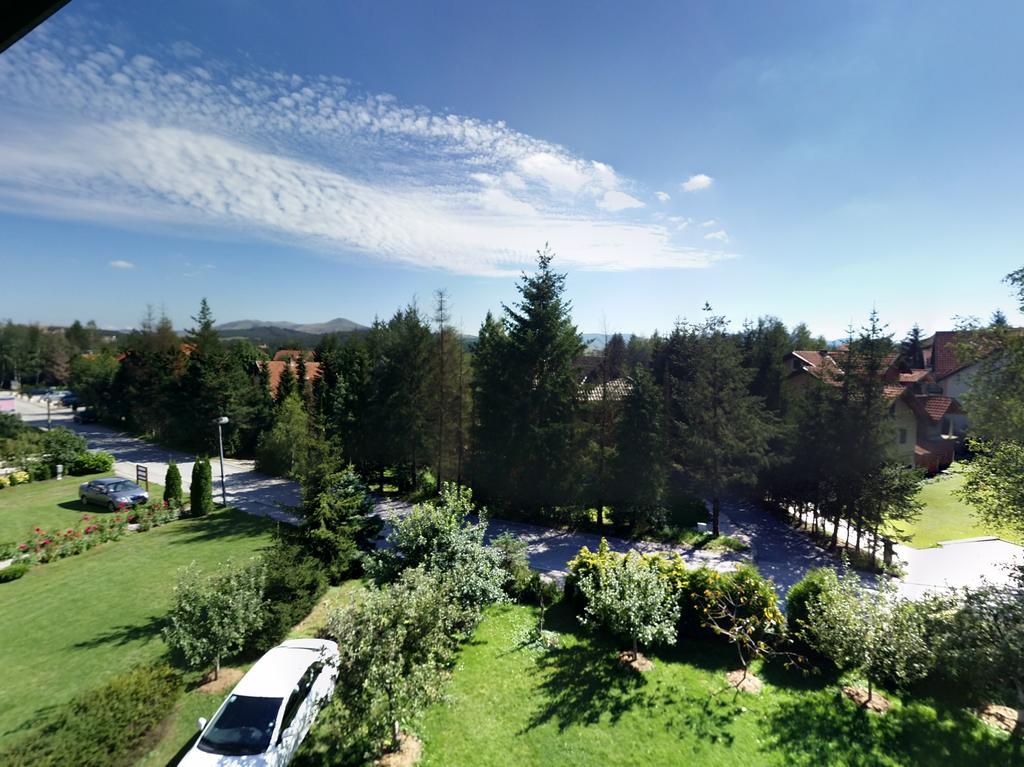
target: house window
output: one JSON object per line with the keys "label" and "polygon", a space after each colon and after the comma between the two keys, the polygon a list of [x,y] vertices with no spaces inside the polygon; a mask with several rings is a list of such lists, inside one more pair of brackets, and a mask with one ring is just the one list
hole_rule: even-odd
{"label": "house window", "polygon": [[907,440],[907,430],[904,428],[899,428],[899,442],[902,446],[902,444],[906,444]]}

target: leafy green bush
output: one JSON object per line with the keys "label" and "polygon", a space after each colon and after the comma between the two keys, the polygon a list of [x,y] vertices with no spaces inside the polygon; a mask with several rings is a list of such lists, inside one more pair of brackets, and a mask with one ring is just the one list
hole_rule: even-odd
{"label": "leafy green bush", "polygon": [[534,575],[530,568],[526,551],[527,547],[526,543],[512,534],[506,532],[493,539],[490,545],[498,553],[499,565],[506,573],[507,577],[504,590],[514,599],[521,600],[528,597],[528,592],[534,584]]}
{"label": "leafy green bush", "polygon": [[166,473],[165,480],[163,499],[168,505],[175,506],[181,506],[183,502],[182,480],[180,470],[175,461],[171,460]]}
{"label": "leafy green bush", "polygon": [[40,462],[29,464],[27,468],[31,481],[44,481],[52,478],[54,474],[54,468],[48,464]]}
{"label": "leafy green bush", "polygon": [[786,616],[789,633],[795,637],[799,636],[808,628],[809,605],[817,599],[836,579],[836,573],[830,568],[816,568],[811,570],[799,581],[788,590],[786,597]]}
{"label": "leafy green bush", "polygon": [[30,568],[29,563],[14,563],[3,569],[0,569],[0,583],[8,582],[16,580],[20,578],[26,574]]}
{"label": "leafy green bush", "polygon": [[45,432],[42,437],[42,449],[48,463],[55,466],[59,464],[68,467],[80,455],[87,452],[87,442],[83,437],[64,427],[55,427]]}
{"label": "leafy green bush", "polygon": [[56,711],[34,732],[0,753],[0,763],[8,767],[61,767],[72,765],[79,767],[103,767],[126,764],[133,750],[146,735],[170,713],[182,691],[181,679],[169,666],[138,667],[115,677],[101,687],[84,693]]}
{"label": "leafy green bush", "polygon": [[67,466],[67,470],[69,474],[78,476],[83,475],[109,472],[113,469],[114,463],[114,458],[111,454],[104,452],[87,452],[79,453]]}

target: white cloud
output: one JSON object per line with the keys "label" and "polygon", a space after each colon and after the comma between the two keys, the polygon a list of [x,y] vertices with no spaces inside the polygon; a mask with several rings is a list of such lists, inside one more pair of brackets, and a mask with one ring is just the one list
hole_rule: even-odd
{"label": "white cloud", "polygon": [[645,207],[641,200],[621,190],[632,186],[607,164],[577,156],[562,147],[514,131],[503,123],[403,106],[392,95],[355,93],[345,79],[231,68],[181,44],[166,61],[95,44],[103,29],[91,28],[79,38],[58,17],[0,58],[0,209],[109,223],[116,226],[155,227],[200,237],[212,233],[247,239],[259,237],[296,243],[330,258],[367,258],[478,275],[512,275],[531,262],[537,246],[549,241],[564,266],[596,270],[704,267],[728,255],[683,245],[675,238],[680,224],[663,225],[652,214],[623,221],[615,212]]}
{"label": "white cloud", "polygon": [[714,240],[719,241],[725,243],[729,241],[728,233],[724,230],[716,230],[716,231],[705,234],[704,239],[709,240]]}
{"label": "white cloud", "polygon": [[668,202],[671,198],[669,194],[663,191],[656,191],[656,197],[662,202]]}
{"label": "white cloud", "polygon": [[701,173],[702,174],[691,175],[686,181],[681,184],[681,188],[687,192],[692,192],[707,189],[712,185],[713,179],[708,175]]}
{"label": "white cloud", "polygon": [[118,259],[110,261],[108,265],[112,268],[119,269],[131,269],[135,268],[135,264],[130,261]]}
{"label": "white cloud", "polygon": [[709,219],[701,222],[700,226],[703,228],[708,228],[716,226],[719,222],[715,219]]}
{"label": "white cloud", "polygon": [[619,191],[607,191],[597,203],[597,207],[610,211],[615,212],[628,209],[645,207],[645,203],[630,195]]}
{"label": "white cloud", "polygon": [[674,224],[676,228],[681,231],[687,228],[691,222],[691,220],[685,217],[679,216],[669,216],[667,220]]}

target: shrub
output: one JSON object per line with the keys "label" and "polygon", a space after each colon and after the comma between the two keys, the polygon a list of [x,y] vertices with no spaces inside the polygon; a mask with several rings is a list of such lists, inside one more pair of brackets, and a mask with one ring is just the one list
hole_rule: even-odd
{"label": "shrub", "polygon": [[879,580],[877,592],[865,586],[855,572],[848,570],[842,578],[826,579],[824,588],[816,599],[809,603],[807,625],[811,645],[843,670],[859,672],[868,679],[869,696],[875,683],[886,682],[896,687],[905,687],[928,674],[934,662],[934,656],[925,641],[925,623],[923,614],[914,604],[895,595],[895,586],[886,577]]}
{"label": "shrub", "polygon": [[54,476],[55,468],[45,463],[37,462],[29,465],[27,470],[30,476],[31,481],[44,481],[50,479]]}
{"label": "shrub", "polygon": [[168,504],[174,506],[181,506],[183,501],[182,480],[180,470],[175,461],[171,460],[166,473],[163,500]]}
{"label": "shrub", "polygon": [[54,713],[34,732],[0,753],[0,763],[10,767],[62,767],[67,764],[82,767],[102,767],[126,763],[133,750],[146,735],[170,713],[182,691],[181,678],[167,665],[136,668],[115,677],[99,688],[80,695]]}
{"label": "shrub", "polygon": [[826,590],[834,585],[837,577],[834,571],[830,568],[816,568],[811,570],[799,581],[788,590],[786,597],[786,615],[788,630],[793,637],[800,637],[808,627],[809,606]]}
{"label": "shrub", "polygon": [[45,432],[42,437],[42,451],[46,455],[48,463],[53,466],[60,464],[68,468],[75,458],[87,451],[87,442],[83,437],[64,427],[55,427]]}
{"label": "shrub", "polygon": [[28,472],[22,470],[20,471],[16,471],[7,475],[8,481],[10,486],[14,486],[27,483],[31,481],[31,478]]}
{"label": "shrub", "polygon": [[0,569],[0,583],[13,581],[19,579],[27,573],[30,568],[28,563],[19,562],[14,563],[3,569]]}
{"label": "shrub", "polygon": [[230,560],[211,577],[203,578],[201,570],[193,563],[179,572],[178,583],[174,591],[174,601],[163,635],[168,647],[183,659],[188,667],[195,669],[214,666],[214,679],[218,676],[222,658],[231,656],[241,650],[261,627],[264,615],[264,600],[265,570],[262,564],[255,561],[243,566],[234,565]]}
{"label": "shrub", "polygon": [[252,648],[264,652],[281,641],[293,627],[308,615],[327,589],[328,579],[319,561],[308,554],[298,545],[280,540],[261,558],[267,574],[263,593],[265,613],[262,629],[253,637]]}
{"label": "shrub", "polygon": [[441,496],[435,503],[419,504],[407,515],[395,521],[388,537],[389,548],[380,553],[375,574],[381,579],[393,578],[404,569],[422,566],[430,573],[438,573],[459,603],[472,614],[487,604],[503,601],[505,597],[503,588],[507,575],[500,565],[499,551],[484,544],[487,523],[485,509],[479,512],[479,522],[473,523],[468,519],[476,510],[472,500],[472,490],[445,482]]}
{"label": "shrub", "polygon": [[67,470],[69,474],[78,476],[81,475],[110,472],[113,468],[114,464],[114,457],[110,454],[102,451],[92,452],[87,452],[79,453],[67,466]]}
{"label": "shrub", "polygon": [[7,475],[0,475],[0,489],[10,486],[10,481]]}
{"label": "shrub", "polygon": [[195,516],[203,516],[214,511],[214,504],[212,494],[212,473],[208,457],[197,457],[193,467],[190,491],[190,515]]}
{"label": "shrub", "polygon": [[658,571],[656,564],[644,560],[636,552],[630,552],[614,566],[601,569],[580,578],[577,586],[587,603],[581,621],[586,625],[596,625],[606,627],[614,634],[631,642],[634,659],[639,646],[660,642],[675,643],[679,608],[667,581]]}
{"label": "shrub", "polygon": [[534,585],[534,574],[530,568],[527,553],[527,544],[512,534],[505,532],[491,541],[491,547],[498,553],[498,564],[506,573],[505,591],[513,598],[521,600]]}

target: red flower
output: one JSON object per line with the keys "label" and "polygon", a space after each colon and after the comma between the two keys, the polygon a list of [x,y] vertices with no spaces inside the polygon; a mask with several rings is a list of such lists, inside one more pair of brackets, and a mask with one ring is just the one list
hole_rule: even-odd
{"label": "red flower", "polygon": [[27,544],[21,543],[18,548],[22,551],[27,550],[28,546]]}

